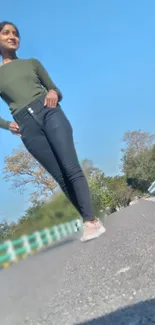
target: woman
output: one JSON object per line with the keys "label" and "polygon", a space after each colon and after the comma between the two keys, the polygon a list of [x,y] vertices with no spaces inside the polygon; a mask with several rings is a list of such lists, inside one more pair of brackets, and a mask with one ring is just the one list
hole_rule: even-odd
{"label": "woman", "polygon": [[0,67],[0,96],[8,105],[15,122],[4,121],[1,117],[0,122],[1,128],[10,130],[13,134],[19,134],[26,148],[41,165],[49,172],[78,211],[82,217],[84,223],[82,241],[85,241],[96,238],[105,232],[105,229],[100,221],[94,216],[92,206],[90,199],[88,185],[80,166],[74,146],[73,139],[72,128],[68,120],[62,110],[59,104],[62,98],[62,94],[53,82],[47,72],[39,61],[33,58],[29,59],[20,59],[15,55],[20,43],[20,36],[18,28],[12,23],[3,21],[0,25],[0,54],[2,58],[2,63]]}

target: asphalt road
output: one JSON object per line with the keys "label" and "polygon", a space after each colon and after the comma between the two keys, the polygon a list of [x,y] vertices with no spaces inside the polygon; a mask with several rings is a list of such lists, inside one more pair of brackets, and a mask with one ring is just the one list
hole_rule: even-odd
{"label": "asphalt road", "polygon": [[49,249],[14,266],[7,270],[0,271],[0,324],[5,325],[105,325],[150,325],[155,324],[155,203],[148,201],[142,201],[130,207],[108,217],[105,222],[107,230],[106,234],[101,237],[97,240],[84,244],[80,243],[76,238],[62,245]]}

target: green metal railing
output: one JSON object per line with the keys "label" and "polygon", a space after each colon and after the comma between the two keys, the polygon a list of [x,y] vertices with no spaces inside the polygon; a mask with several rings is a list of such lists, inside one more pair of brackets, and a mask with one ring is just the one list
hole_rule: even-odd
{"label": "green metal railing", "polygon": [[51,228],[47,228],[39,232],[36,232],[29,235],[24,235],[20,238],[12,241],[10,240],[4,242],[4,243],[0,244],[0,266],[4,267],[8,267],[10,264],[19,260],[19,258],[24,258],[29,255],[34,253],[35,252],[40,250],[48,245],[54,244],[64,238],[69,236],[78,230],[80,230],[81,225],[81,221],[78,219],[79,220],[74,220],[70,222],[62,224],[60,224]]}

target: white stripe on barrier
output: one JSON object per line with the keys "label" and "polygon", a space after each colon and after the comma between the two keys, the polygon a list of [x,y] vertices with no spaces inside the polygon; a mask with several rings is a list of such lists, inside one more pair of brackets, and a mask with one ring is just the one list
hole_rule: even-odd
{"label": "white stripe on barrier", "polygon": [[20,238],[22,238],[24,246],[26,249],[26,253],[29,254],[31,253],[31,247],[27,236],[25,235],[24,235]]}
{"label": "white stripe on barrier", "polygon": [[34,233],[36,238],[36,240],[40,249],[41,248],[43,247],[43,244],[40,233],[38,231]]}
{"label": "white stripe on barrier", "polygon": [[16,254],[13,246],[12,241],[9,240],[5,242],[7,245],[7,253],[11,255],[10,257],[10,261],[12,262],[16,260]]}
{"label": "white stripe on barrier", "polygon": [[47,228],[45,228],[44,231],[49,244],[51,244],[53,242],[51,234],[49,229]]}

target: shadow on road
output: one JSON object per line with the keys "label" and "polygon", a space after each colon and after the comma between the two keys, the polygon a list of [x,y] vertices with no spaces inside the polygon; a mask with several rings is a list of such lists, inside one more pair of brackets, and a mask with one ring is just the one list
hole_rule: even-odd
{"label": "shadow on road", "polygon": [[111,313],[99,318],[88,321],[81,323],[75,324],[78,325],[151,325],[155,324],[155,299],[151,299],[153,300],[149,300],[142,302],[138,303],[132,306],[130,306],[123,308]]}

